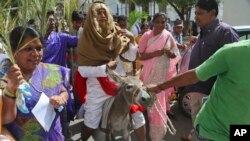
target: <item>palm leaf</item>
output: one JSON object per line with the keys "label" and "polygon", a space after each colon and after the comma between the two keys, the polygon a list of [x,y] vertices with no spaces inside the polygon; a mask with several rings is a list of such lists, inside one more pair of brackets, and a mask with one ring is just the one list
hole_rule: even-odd
{"label": "palm leaf", "polygon": [[[7,0],[5,1],[1,1],[0,4],[0,33],[3,46],[12,63],[15,63],[14,56],[12,52],[11,47],[9,41],[9,32],[13,30],[16,26],[21,25],[23,26],[26,25],[27,21],[33,18],[38,21],[39,25],[39,29],[43,37],[46,33],[47,23],[47,19],[46,15],[48,10],[54,8],[56,3],[55,0],[23,0],[15,1],[11,0]],[[16,3],[15,7],[12,6],[14,1],[15,5]]]}
{"label": "palm leaf", "polygon": [[128,29],[130,29],[132,25],[142,18],[148,17],[146,16],[148,15],[144,12],[141,12],[133,11],[129,13],[128,20],[129,21],[128,25]]}
{"label": "palm leaf", "polygon": [[71,24],[71,15],[74,10],[78,10],[79,9],[78,0],[64,0],[64,18],[63,18],[67,23],[67,25],[71,26],[72,22]]}
{"label": "palm leaf", "polygon": [[11,5],[10,0],[9,0],[4,3],[1,3],[0,8],[0,34],[2,37],[2,42],[4,49],[9,57],[12,63],[15,63],[14,56],[11,49],[10,43],[8,39],[9,39],[9,31],[10,31],[15,27],[17,22],[17,18],[11,18]]}

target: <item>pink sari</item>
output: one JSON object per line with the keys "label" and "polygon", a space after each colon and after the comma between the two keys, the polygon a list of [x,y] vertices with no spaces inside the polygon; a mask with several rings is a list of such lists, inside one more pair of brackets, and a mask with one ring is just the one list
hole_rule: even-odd
{"label": "pink sari", "polygon": [[[161,83],[173,77],[176,73],[176,65],[179,61],[180,57],[179,51],[171,34],[171,33],[166,30],[163,30],[162,33],[156,36],[153,35],[153,31],[149,31],[144,34],[141,39],[139,43],[139,53],[148,53],[163,49],[164,47],[169,49],[176,54],[177,58],[171,59],[165,54],[159,57],[155,57],[147,60],[142,61],[143,65],[142,73],[141,78],[144,84],[144,85]],[[157,99],[155,103],[152,108],[147,108],[150,130],[150,134],[151,140],[156,141],[161,141],[164,137],[167,131],[166,124],[167,124],[166,113],[167,109],[169,109],[168,99],[168,95],[173,92],[173,87],[157,94]]]}

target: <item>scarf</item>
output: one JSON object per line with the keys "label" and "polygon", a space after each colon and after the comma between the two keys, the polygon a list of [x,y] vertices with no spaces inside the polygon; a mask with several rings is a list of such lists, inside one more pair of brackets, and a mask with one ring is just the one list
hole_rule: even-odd
{"label": "scarf", "polygon": [[[76,93],[80,102],[83,103],[87,102],[86,101],[87,89],[87,82],[86,84],[87,79],[86,77],[82,77],[78,71],[76,71],[75,74],[74,84]],[[116,94],[117,89],[117,85],[113,82],[112,82],[107,78],[109,77],[98,77],[97,79],[99,82],[102,88],[107,95],[115,96]]]}
{"label": "scarf", "polygon": [[[107,8],[103,8],[107,11],[108,18],[107,16],[108,22],[110,24],[106,25],[111,27],[109,32],[107,36],[103,37],[97,30],[95,26],[96,24],[94,20],[96,16],[94,13],[95,3],[90,7],[84,26],[84,30],[80,34],[80,36],[77,47],[78,57],[78,61],[77,61],[79,66],[96,66],[108,63],[111,59],[115,59],[118,55],[124,52],[128,49],[128,44],[129,40],[128,38],[124,36],[118,35],[117,30],[119,30],[119,27],[115,26],[112,16],[109,12]],[[104,7],[106,7],[105,4]]]}

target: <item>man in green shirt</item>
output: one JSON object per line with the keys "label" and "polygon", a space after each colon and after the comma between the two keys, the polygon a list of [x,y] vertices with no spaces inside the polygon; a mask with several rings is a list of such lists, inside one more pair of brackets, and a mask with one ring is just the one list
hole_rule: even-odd
{"label": "man in green shirt", "polygon": [[240,124],[244,125],[249,124],[250,126],[250,103],[249,105],[250,97],[250,86],[249,82],[250,78],[250,65],[249,61],[250,57],[250,39],[226,45],[218,51],[202,64],[196,68],[175,77],[170,80],[158,85],[151,85],[147,86],[149,91],[156,92],[175,86],[179,87],[197,83],[197,82],[206,80],[213,76],[217,76],[217,79],[212,88],[211,93],[208,99],[202,107],[197,116],[195,120],[194,126],[198,134],[198,138],[211,140],[218,141],[229,141],[230,133],[229,129],[230,125],[236,124]]}

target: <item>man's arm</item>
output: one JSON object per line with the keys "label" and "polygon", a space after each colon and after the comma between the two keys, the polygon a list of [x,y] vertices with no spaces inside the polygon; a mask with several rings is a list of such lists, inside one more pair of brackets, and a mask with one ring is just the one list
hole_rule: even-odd
{"label": "man's arm", "polygon": [[107,75],[106,71],[108,66],[111,69],[115,69],[116,67],[116,61],[111,61],[109,62],[107,63],[109,64],[106,64],[98,66],[80,66],[79,65],[78,70],[82,77],[90,77],[88,78],[95,77],[106,77]]}
{"label": "man's arm", "polygon": [[176,86],[174,87],[180,87],[189,85],[197,83],[199,80],[195,72],[195,69],[191,69],[193,70],[190,70],[182,74],[176,76],[171,79],[160,84],[154,85],[154,84],[147,86],[147,89],[152,92],[156,92],[157,93],[168,88]]}
{"label": "man's arm", "polygon": [[168,81],[165,82],[161,84],[155,85],[151,85],[147,86],[148,90],[154,92],[159,92],[173,86],[179,87],[193,84],[197,83],[199,81],[205,81],[210,78],[217,75],[224,73],[228,70],[228,65],[226,60],[226,56],[230,56],[231,55],[225,55],[229,50],[229,54],[230,54],[230,49],[232,49],[228,47],[224,47],[220,49],[213,55],[207,60],[201,64],[201,65],[194,69],[188,71],[175,77],[174,77]]}

